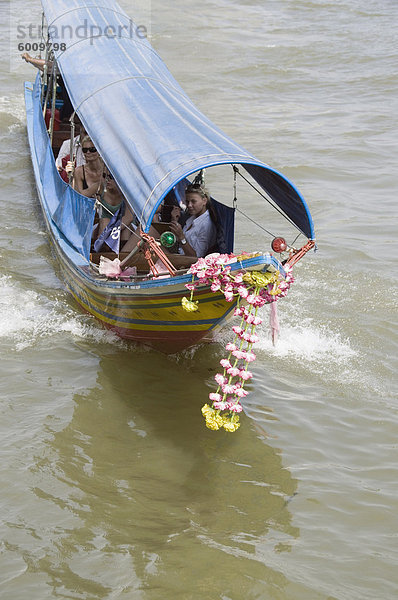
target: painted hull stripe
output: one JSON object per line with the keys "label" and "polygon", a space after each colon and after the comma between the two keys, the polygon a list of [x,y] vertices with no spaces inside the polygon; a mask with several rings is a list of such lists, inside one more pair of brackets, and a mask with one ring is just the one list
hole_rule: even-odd
{"label": "painted hull stripe", "polygon": [[[88,286],[83,282],[75,271],[69,269],[67,280],[70,287],[81,289],[95,302],[101,304],[105,304],[110,307],[120,308],[120,302],[122,302],[124,307],[136,310],[148,309],[150,303],[150,310],[165,308],[181,307],[181,298],[184,293],[188,295],[189,291],[184,289],[180,290],[176,290],[173,294],[169,292],[164,299],[159,296],[159,294],[149,295],[136,294],[136,298],[132,297],[132,294],[108,294],[106,291],[102,294]],[[206,302],[226,302],[223,294],[215,294],[209,290],[198,290],[195,297],[199,299],[201,303]],[[145,301],[145,304],[134,304],[138,301]],[[174,301],[173,296],[177,296]],[[156,304],[152,303],[156,300]],[[206,294],[207,297],[202,297]],[[112,298],[112,301],[107,300]]]}
{"label": "painted hull stripe", "polygon": [[[157,320],[135,319],[113,315],[106,312],[98,310],[98,307],[86,302],[77,292],[70,287],[70,291],[77,301],[89,312],[95,313],[98,318],[102,318],[110,323],[123,323],[142,326],[149,325],[159,327],[167,326],[179,328],[182,327],[194,327],[207,326],[208,329],[212,329],[217,323],[225,317],[229,310],[221,316],[210,319],[184,321],[180,320],[176,321]],[[230,310],[234,307],[232,306]]]}

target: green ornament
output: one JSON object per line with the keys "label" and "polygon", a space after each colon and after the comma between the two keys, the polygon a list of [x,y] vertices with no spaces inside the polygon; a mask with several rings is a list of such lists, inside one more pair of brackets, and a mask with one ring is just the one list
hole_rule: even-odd
{"label": "green ornament", "polygon": [[167,232],[162,233],[160,237],[160,241],[162,246],[166,248],[170,248],[175,245],[176,241],[177,241],[176,238],[175,234],[169,231],[165,231]]}

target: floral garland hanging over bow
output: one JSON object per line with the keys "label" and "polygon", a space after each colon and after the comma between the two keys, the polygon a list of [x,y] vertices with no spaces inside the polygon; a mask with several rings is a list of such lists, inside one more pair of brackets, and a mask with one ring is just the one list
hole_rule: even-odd
{"label": "floral garland hanging over bow", "polygon": [[268,303],[273,303],[279,298],[285,296],[294,280],[290,267],[285,267],[286,276],[284,280],[279,272],[239,271],[231,271],[231,264],[241,260],[244,256],[212,254],[197,261],[188,272],[192,274],[192,282],[185,285],[191,292],[190,299],[182,297],[182,305],[185,311],[197,311],[199,302],[193,300],[195,287],[200,284],[210,285],[211,292],[222,292],[226,300],[230,302],[238,300],[234,315],[241,318],[240,324],[232,327],[235,339],[226,345],[228,356],[220,361],[224,373],[215,374],[215,380],[218,386],[215,392],[209,394],[211,405],[205,404],[202,409],[202,413],[205,418],[207,427],[213,430],[223,429],[229,432],[235,431],[240,427],[239,414],[242,410],[240,400],[249,394],[244,385],[253,377],[248,365],[257,358],[251,347],[260,339],[255,332],[256,327],[263,322],[257,310]]}

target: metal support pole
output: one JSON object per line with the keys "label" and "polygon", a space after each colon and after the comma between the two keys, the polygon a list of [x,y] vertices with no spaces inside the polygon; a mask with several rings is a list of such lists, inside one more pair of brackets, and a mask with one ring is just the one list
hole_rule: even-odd
{"label": "metal support pole", "polygon": [[[46,46],[45,61],[43,69],[42,82],[42,91],[41,89],[42,97],[41,97],[43,112],[43,117],[45,117],[49,94],[49,81],[48,72],[49,50],[49,41],[48,39]],[[44,89],[45,85],[47,85],[46,95],[44,100]],[[43,98],[45,103],[43,105]]]}
{"label": "metal support pole", "polygon": [[51,116],[49,126],[50,142],[52,146],[53,135],[55,116],[56,90],[57,92],[57,65],[54,59],[52,74],[53,79],[52,80],[52,95]]}
{"label": "metal support pole", "polygon": [[[72,162],[74,162],[74,157],[73,152],[74,146],[75,128],[75,124],[74,120],[76,112],[73,112],[70,118],[71,129],[70,144],[70,151],[69,155]],[[69,181],[69,185],[72,185],[72,181],[74,178],[74,173],[69,173],[68,175]]]}
{"label": "metal support pole", "polygon": [[[41,104],[43,107],[44,93],[44,88],[46,83],[49,83],[47,82],[48,72],[48,61],[49,43],[47,39],[45,55],[45,60],[41,77],[42,82],[41,95]],[[42,21],[42,35],[43,33],[43,26],[44,14],[43,12]],[[40,52],[40,56],[41,58],[41,54]]]}
{"label": "metal support pole", "polygon": [[237,176],[238,168],[234,165],[232,166],[234,174],[233,187],[233,209],[236,210],[237,206]]}

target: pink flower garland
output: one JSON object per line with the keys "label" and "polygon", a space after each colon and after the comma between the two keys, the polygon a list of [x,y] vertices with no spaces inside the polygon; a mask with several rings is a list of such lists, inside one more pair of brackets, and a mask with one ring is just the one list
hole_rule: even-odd
{"label": "pink flower garland", "polygon": [[[208,429],[216,430],[223,428],[231,433],[240,427],[238,414],[243,410],[240,400],[249,394],[243,385],[253,377],[247,366],[257,358],[251,347],[260,339],[255,332],[256,326],[262,323],[262,318],[256,313],[264,304],[274,302],[280,297],[286,296],[291,284],[294,280],[290,268],[286,269],[287,275],[285,280],[281,280],[279,272],[238,271],[231,274],[231,263],[237,262],[238,258],[234,255],[212,254],[200,259],[188,270],[192,275],[192,282],[185,285],[191,292],[190,300],[184,298],[183,306],[188,310],[192,310],[194,290],[198,283],[207,284],[213,292],[221,291],[228,303],[237,298],[239,304],[233,314],[241,319],[240,324],[232,327],[234,339],[225,346],[229,353],[227,358],[221,359],[220,363],[223,368],[223,373],[217,373],[214,378],[218,386],[216,391],[209,394],[211,405],[205,404],[202,409]],[[239,306],[240,299],[245,302],[247,306]],[[199,281],[194,281],[195,274]]]}

